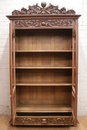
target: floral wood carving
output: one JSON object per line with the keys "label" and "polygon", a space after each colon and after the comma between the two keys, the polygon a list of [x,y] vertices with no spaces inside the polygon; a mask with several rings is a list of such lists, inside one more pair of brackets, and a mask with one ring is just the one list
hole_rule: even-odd
{"label": "floral wood carving", "polygon": [[42,7],[41,8],[38,4],[31,6],[29,6],[28,9],[24,8],[21,9],[21,11],[17,10],[14,10],[12,13],[12,15],[24,15],[37,14],[58,14],[56,15],[61,14],[71,14],[69,15],[75,14],[75,11],[73,9],[67,10],[66,9],[65,7],[64,7],[60,9],[59,8],[58,6],[53,6],[55,5],[49,4],[47,7],[46,4],[47,3],[43,2],[41,4]]}
{"label": "floral wood carving", "polygon": [[71,117],[66,118],[68,117],[63,117],[49,118],[43,118],[45,119],[41,118],[38,118],[34,117],[36,118],[32,117],[22,117],[18,118],[18,116],[15,120],[15,124],[18,125],[73,125],[73,118]]}
{"label": "floral wood carving", "polygon": [[40,20],[36,19],[38,20],[34,19],[36,20],[15,20],[15,27],[72,27],[74,24],[74,20],[70,19],[50,19]]}

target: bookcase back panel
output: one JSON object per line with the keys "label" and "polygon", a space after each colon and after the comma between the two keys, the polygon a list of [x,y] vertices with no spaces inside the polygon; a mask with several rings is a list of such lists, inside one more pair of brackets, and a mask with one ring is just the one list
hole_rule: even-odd
{"label": "bookcase back panel", "polygon": [[17,95],[16,93],[17,99],[17,104],[23,104],[27,105],[31,104],[35,105],[33,104],[39,104],[37,105],[42,104],[46,104],[44,105],[49,104],[50,104],[54,105],[52,104],[65,105],[70,105],[71,103],[71,87],[63,87],[63,90],[62,87],[57,87],[53,86],[45,87],[47,86],[43,87],[40,87],[42,86],[36,87],[37,86],[33,87],[29,86],[31,87],[24,87],[24,86],[20,88],[20,87],[21,86],[17,87]]}
{"label": "bookcase back panel", "polygon": [[72,38],[72,33],[71,29],[60,29],[62,30],[58,29],[60,30],[16,30],[16,50],[71,50],[72,43],[71,36]]}
{"label": "bookcase back panel", "polygon": [[24,67],[39,66],[37,67],[41,66],[45,66],[45,67],[47,66],[52,67],[50,66],[61,67],[71,67],[72,65],[72,60],[71,62],[72,57],[72,53],[60,53],[62,52],[58,53],[42,53],[38,52],[40,53],[17,53],[16,56],[16,67]]}
{"label": "bookcase back panel", "polygon": [[58,70],[54,69],[56,70],[48,70],[50,69],[44,70],[45,69],[37,70],[28,70],[24,69],[22,70],[17,70],[16,73],[16,83],[26,83],[24,84],[29,83],[72,83],[72,70],[70,69]]}

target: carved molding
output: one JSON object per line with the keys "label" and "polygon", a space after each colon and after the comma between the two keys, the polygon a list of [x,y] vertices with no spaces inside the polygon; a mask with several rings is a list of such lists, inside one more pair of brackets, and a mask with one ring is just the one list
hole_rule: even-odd
{"label": "carved molding", "polygon": [[73,118],[71,117],[62,117],[48,118],[38,118],[34,117],[36,118],[32,117],[17,117],[15,120],[15,124],[18,125],[73,125]]}
{"label": "carved molding", "polygon": [[75,29],[73,29],[72,36],[75,37],[76,37],[76,33]]}
{"label": "carved molding", "polygon": [[66,9],[65,7],[64,7],[60,9],[59,8],[58,6],[53,6],[55,5],[49,4],[47,7],[46,4],[47,3],[43,2],[41,4],[42,7],[41,8],[38,4],[31,6],[29,6],[28,9],[24,8],[21,9],[21,11],[17,10],[14,10],[12,13],[12,15],[24,15],[37,14],[46,14],[44,15],[49,14],[57,14],[55,15],[64,14],[68,14],[72,15],[73,14],[74,16],[75,12],[73,9],[67,10]]}
{"label": "carved molding", "polygon": [[74,20],[72,19],[50,19],[40,20],[36,19],[38,20],[15,20],[15,27],[72,27],[74,24]]}

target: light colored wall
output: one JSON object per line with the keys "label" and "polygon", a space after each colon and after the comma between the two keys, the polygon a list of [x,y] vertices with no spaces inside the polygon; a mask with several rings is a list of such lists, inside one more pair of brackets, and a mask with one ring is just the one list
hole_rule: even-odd
{"label": "light colored wall", "polygon": [[[0,0],[0,114],[10,114],[10,101],[9,78],[9,21],[6,17],[6,15],[10,15],[13,10],[16,9],[20,9],[23,7],[27,8],[29,4],[30,5],[36,4],[36,1],[40,6],[40,2],[41,4],[42,0],[30,0],[32,1],[26,0]],[[79,76],[78,82],[79,80],[78,87],[78,115],[86,115],[87,117],[87,0],[71,0],[73,1],[67,0],[54,1],[52,0],[46,0],[48,5],[50,3],[51,3],[55,5],[59,5],[59,8],[64,7],[65,7],[68,9],[73,9],[75,10],[77,14],[81,14],[82,15],[79,20],[79,56],[78,60],[79,64],[79,69],[78,78]]]}

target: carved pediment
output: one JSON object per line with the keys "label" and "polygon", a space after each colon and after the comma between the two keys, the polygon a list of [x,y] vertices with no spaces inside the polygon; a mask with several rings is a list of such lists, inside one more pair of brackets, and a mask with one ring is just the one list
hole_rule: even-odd
{"label": "carved pediment", "polygon": [[72,15],[73,14],[74,16],[75,12],[73,9],[69,10],[65,10],[67,9],[64,7],[60,9],[59,8],[58,6],[53,6],[55,5],[49,4],[47,7],[46,4],[47,3],[43,2],[41,4],[42,7],[41,8],[38,4],[31,6],[29,6],[28,9],[24,8],[23,7],[20,11],[18,10],[14,10],[12,13],[12,15],[29,15],[33,14],[31,15],[35,14],[33,15],[40,14],[46,14],[44,15],[51,14],[49,15],[54,14],[58,15],[63,14],[68,14]]}

